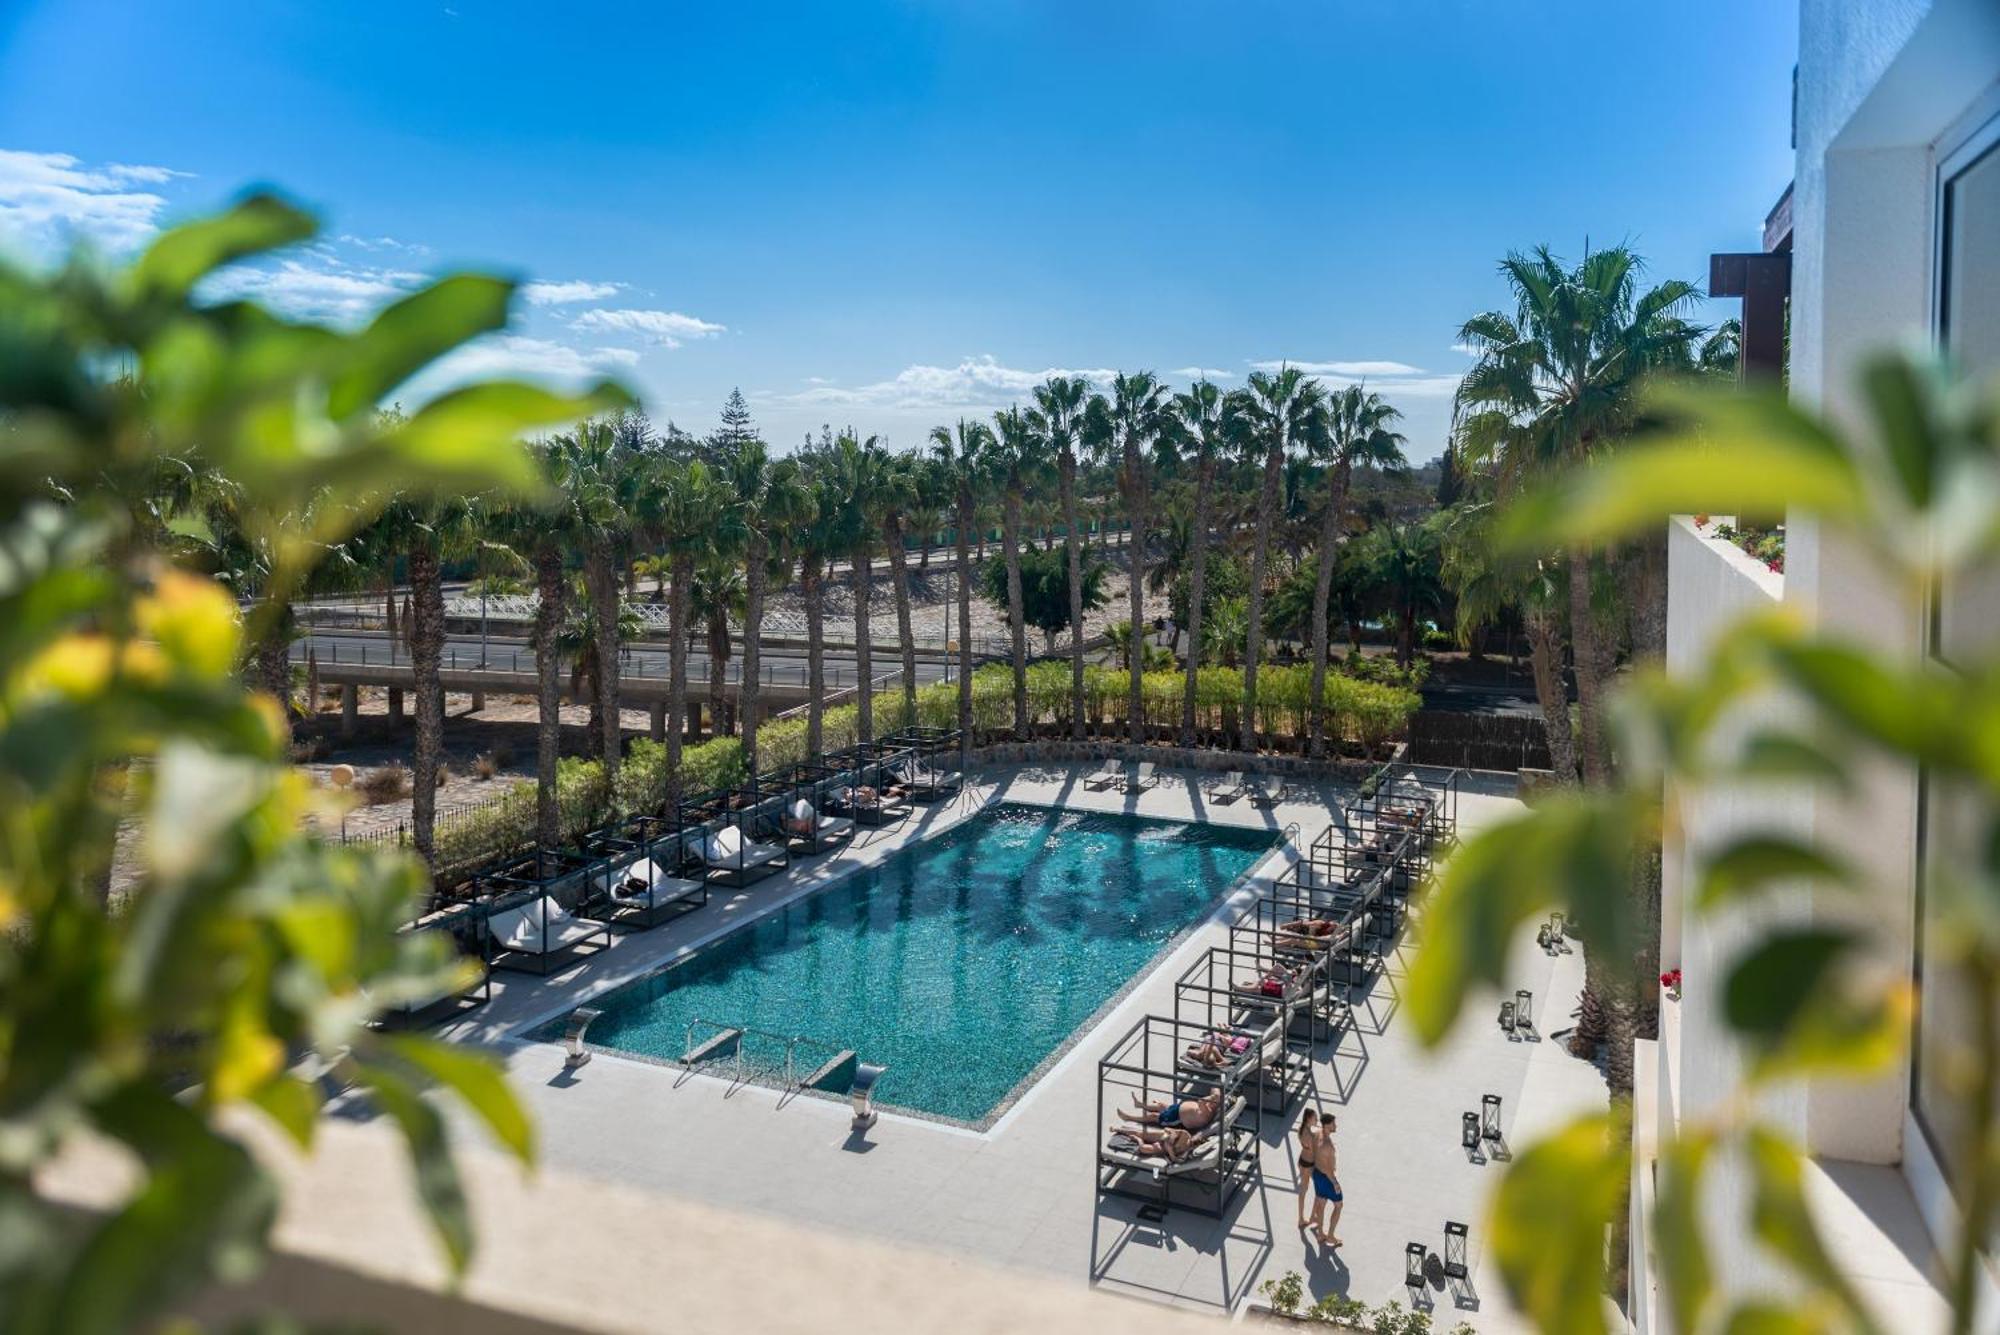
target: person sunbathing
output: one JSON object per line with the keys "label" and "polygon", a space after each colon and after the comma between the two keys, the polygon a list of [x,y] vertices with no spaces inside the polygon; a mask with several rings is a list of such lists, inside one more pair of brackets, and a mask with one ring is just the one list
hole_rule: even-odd
{"label": "person sunbathing", "polygon": [[1192,1151],[1194,1139],[1190,1132],[1177,1128],[1134,1128],[1127,1126],[1115,1126],[1111,1128],[1114,1138],[1123,1137],[1133,1142],[1128,1152],[1137,1157],[1161,1157],[1176,1163],[1185,1160]]}
{"label": "person sunbathing", "polygon": [[1251,1039],[1243,1035],[1233,1036],[1210,1033],[1199,1042],[1186,1049],[1184,1055],[1189,1063],[1220,1071],[1240,1058],[1249,1050]]}
{"label": "person sunbathing", "polygon": [[1274,965],[1255,980],[1237,980],[1232,986],[1234,991],[1242,995],[1276,998],[1285,997],[1297,975],[1296,971]]}
{"label": "person sunbathing", "polygon": [[1138,1113],[1122,1108],[1115,1110],[1123,1121],[1145,1126],[1178,1127],[1188,1131],[1198,1131],[1210,1124],[1219,1113],[1222,1093],[1218,1090],[1197,1098],[1170,1100],[1141,1101],[1136,1093],[1133,1097]]}
{"label": "person sunbathing", "polygon": [[1334,934],[1342,926],[1337,921],[1326,919],[1304,919],[1281,925],[1276,929],[1275,940],[1278,945],[1318,949],[1331,944]]}

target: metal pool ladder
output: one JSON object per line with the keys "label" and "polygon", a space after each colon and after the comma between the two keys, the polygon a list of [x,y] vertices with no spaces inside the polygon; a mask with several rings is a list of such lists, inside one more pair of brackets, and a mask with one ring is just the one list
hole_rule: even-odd
{"label": "metal pool ladder", "polygon": [[[715,1060],[727,1053],[733,1058],[730,1077],[732,1089],[759,1074],[758,1068],[747,1061],[745,1038],[763,1039],[782,1045],[782,1059],[771,1070],[780,1077],[780,1087],[786,1099],[804,1089],[817,1087],[858,1062],[858,1056],[852,1049],[837,1049],[834,1044],[800,1035],[789,1035],[742,1025],[729,1025],[695,1016],[687,1025],[684,1049],[678,1064],[689,1073],[704,1061]],[[833,1054],[802,1075],[798,1072],[801,1048]],[[698,1041],[697,1032],[714,1031]]]}

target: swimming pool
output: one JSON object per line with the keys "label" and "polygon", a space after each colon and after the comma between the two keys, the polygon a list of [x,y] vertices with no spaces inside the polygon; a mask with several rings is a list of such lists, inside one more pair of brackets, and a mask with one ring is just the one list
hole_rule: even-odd
{"label": "swimming pool", "polygon": [[[807,1037],[813,1061],[838,1048],[889,1068],[876,1089],[882,1103],[953,1120],[979,1122],[998,1114],[1015,1090],[1280,839],[1278,833],[1001,803],[719,940],[661,973],[615,990],[592,1004],[602,1012],[589,1031],[593,1045],[672,1062],[687,1050],[691,1023],[700,1020],[696,1041],[725,1026]],[[771,1042],[746,1045],[746,1061],[779,1061]]]}

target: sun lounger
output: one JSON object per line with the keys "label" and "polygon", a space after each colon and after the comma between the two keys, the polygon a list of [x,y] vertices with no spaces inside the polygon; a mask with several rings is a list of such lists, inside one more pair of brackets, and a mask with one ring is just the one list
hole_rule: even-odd
{"label": "sun lounger", "polygon": [[1155,781],[1155,764],[1149,761],[1142,761],[1137,764],[1135,774],[1130,778],[1126,779],[1123,785],[1125,791],[1129,792],[1143,790],[1152,786]]}
{"label": "sun lounger", "polygon": [[623,864],[613,863],[593,878],[603,897],[601,912],[604,921],[625,924],[636,922],[650,928],[667,915],[689,911],[707,902],[709,884],[704,880],[683,878],[672,873],[648,856],[640,855],[634,860]]}
{"label": "sun lounger", "polygon": [[865,798],[857,788],[843,786],[832,791],[827,796],[827,807],[835,813],[848,816],[861,825],[880,826],[892,823],[907,815],[911,809],[907,800],[901,797],[886,798],[879,793],[871,791]]}
{"label": "sun lounger", "polygon": [[1211,789],[1211,797],[1218,802],[1229,803],[1241,799],[1248,791],[1243,771],[1230,771],[1224,776],[1224,781]]}
{"label": "sun lounger", "polygon": [[497,952],[492,963],[497,967],[531,967],[546,976],[559,961],[595,940],[601,947],[610,945],[610,932],[605,923],[575,917],[558,900],[545,895],[518,907],[491,914],[485,925]]}
{"label": "sun lounger", "polygon": [[1100,1153],[1100,1163],[1161,1177],[1177,1176],[1192,1172],[1215,1169],[1220,1161],[1221,1151],[1227,1132],[1244,1109],[1246,1101],[1241,1095],[1229,1100],[1218,1117],[1194,1136],[1188,1156],[1177,1163],[1157,1156],[1143,1156],[1120,1146],[1137,1143],[1129,1132],[1112,1132]]}
{"label": "sun lounger", "polygon": [[747,884],[758,877],[778,871],[788,865],[788,852],[780,846],[747,841],[738,827],[729,826],[709,837],[702,850],[704,863],[710,869],[711,879],[739,885]]}
{"label": "sun lounger", "polygon": [[1283,799],[1286,785],[1281,775],[1268,775],[1259,777],[1252,792],[1252,801],[1254,805],[1265,806],[1273,806]]}
{"label": "sun lounger", "polygon": [[901,778],[911,797],[921,800],[926,800],[957,791],[962,786],[962,774],[957,771],[942,771],[931,768],[913,759],[901,768]]}
{"label": "sun lounger", "polygon": [[851,837],[855,827],[854,819],[844,816],[820,814],[807,799],[799,798],[787,808],[785,826],[788,848],[796,852],[817,853]]}
{"label": "sun lounger", "polygon": [[1116,760],[1105,760],[1099,768],[1085,776],[1082,786],[1087,790],[1100,791],[1122,782],[1123,776],[1122,766]]}

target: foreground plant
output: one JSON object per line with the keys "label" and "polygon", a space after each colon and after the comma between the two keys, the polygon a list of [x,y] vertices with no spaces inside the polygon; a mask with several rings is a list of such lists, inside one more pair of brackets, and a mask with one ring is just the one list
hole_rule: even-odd
{"label": "foreground plant", "polygon": [[[494,278],[452,276],[400,300],[356,333],[288,321],[245,301],[205,306],[193,293],[214,270],[312,236],[312,220],[273,197],[256,196],[219,216],[166,233],[129,267],[110,273],[83,257],[47,277],[0,265],[0,1112],[0,1327],[20,1333],[120,1331],[148,1326],[196,1290],[252,1274],[268,1246],[277,1186],[228,1128],[232,1116],[262,1117],[310,1149],[324,1088],[299,1068],[306,1056],[361,1093],[403,1133],[419,1191],[454,1271],[466,1265],[474,1242],[443,1119],[427,1092],[451,1090],[515,1156],[532,1160],[535,1136],[495,1065],[476,1052],[366,1027],[380,1010],[456,986],[461,968],[437,941],[396,932],[418,906],[423,878],[408,858],[327,847],[299,832],[318,798],[284,762],[279,702],[245,688],[244,660],[325,552],[365,525],[390,497],[531,486],[535,477],[517,441],[522,429],[568,421],[621,397],[606,389],[576,398],[508,382],[465,384],[402,418],[376,412],[387,394],[463,341],[505,325],[512,287]],[[259,599],[246,620],[222,586],[163,557],[203,523],[188,478],[227,478],[237,520],[262,554]],[[86,1141],[121,1147],[136,1170],[128,1193],[102,1213],[77,1218],[36,1190],[35,1175]],[[115,834],[125,820],[137,827],[135,880],[110,893]]]}
{"label": "foreground plant", "polygon": [[[1854,766],[1882,756],[1951,789],[1981,857],[1926,869],[1922,892],[1947,908],[1946,958],[1925,960],[1962,978],[1973,1031],[1960,1091],[1972,1110],[1959,1160],[1968,1167],[1964,1227],[1946,1264],[1954,1335],[1992,1321],[1974,1309],[1981,1259],[2000,1198],[2000,1148],[1992,1074],[2000,1060],[2000,724],[2000,657],[1990,652],[1948,673],[1885,657],[1867,645],[1815,633],[1781,613],[1751,620],[1722,638],[1709,661],[1674,677],[1639,675],[1619,697],[1619,782],[1602,790],[1562,793],[1468,840],[1441,874],[1411,977],[1411,1010],[1430,1042],[1446,1033],[1474,985],[1501,983],[1505,941],[1542,912],[1561,908],[1590,949],[1629,959],[1639,933],[1625,889],[1635,848],[1678,823],[1696,794],[1727,785],[1844,787]],[[1792,829],[1772,824],[1707,853],[1688,884],[1703,912],[1748,911],[1766,925],[1721,980],[1724,1016],[1748,1057],[1742,1096],[1708,1119],[1687,1118],[1659,1154],[1657,1206],[1651,1224],[1673,1331],[1879,1330],[1814,1223],[1805,1198],[1803,1151],[1759,1114],[1767,1091],[1806,1078],[1865,1078],[1897,1060],[1913,1004],[1907,977],[1885,978],[1865,965],[1886,912],[1871,912],[1866,878]],[[1518,544],[1601,544],[1650,530],[1672,512],[1777,520],[1795,505],[1872,551],[1881,567],[1918,599],[1942,577],[1989,577],[2000,554],[2000,387],[1955,386],[1938,366],[1888,355],[1865,370],[1861,393],[1873,420],[1868,434],[1851,438],[1769,392],[1660,391],[1653,405],[1685,429],[1586,468],[1520,504],[1506,522]],[[1629,1128],[1624,1109],[1578,1122],[1518,1155],[1496,1196],[1493,1253],[1515,1299],[1549,1332],[1603,1331],[1601,1242],[1630,1182]],[[1753,1182],[1748,1233],[1797,1281],[1797,1299],[1718,1293],[1712,1248],[1701,1227],[1709,1167],[1726,1154],[1748,1164]],[[1781,892],[1805,884],[1833,888],[1858,909],[1838,922],[1784,913]]]}

